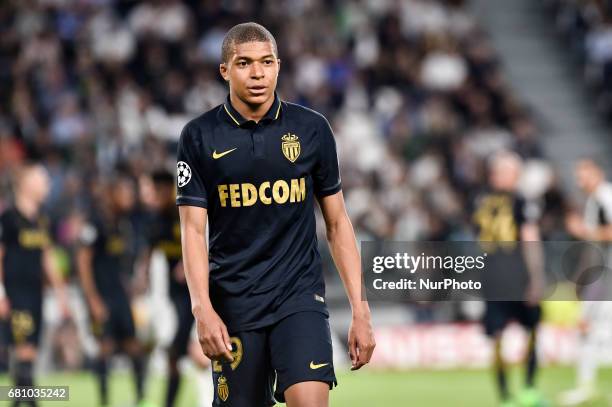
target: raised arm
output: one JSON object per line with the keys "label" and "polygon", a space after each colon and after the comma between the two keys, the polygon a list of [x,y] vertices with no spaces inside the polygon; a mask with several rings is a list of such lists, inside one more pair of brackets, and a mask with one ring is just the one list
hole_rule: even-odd
{"label": "raised arm", "polygon": [[190,294],[192,310],[196,323],[198,338],[204,353],[207,357],[213,360],[225,359],[229,361],[234,361],[231,352],[232,348],[227,328],[212,306],[209,295],[209,279],[208,248],[205,237],[207,214],[207,210],[201,207],[181,205],[179,209],[181,229],[181,239],[184,271]]}
{"label": "raised arm", "polygon": [[318,199],[325,221],[327,238],[333,259],[343,282],[352,310],[352,321],[349,333],[349,352],[352,363],[352,370],[357,370],[370,361],[375,345],[371,324],[371,317],[368,302],[362,295],[362,279],[360,258],[352,225],[346,211],[342,191]]}

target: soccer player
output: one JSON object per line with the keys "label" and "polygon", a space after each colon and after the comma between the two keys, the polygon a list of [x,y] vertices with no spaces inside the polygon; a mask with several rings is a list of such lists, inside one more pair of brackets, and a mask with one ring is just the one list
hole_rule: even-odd
{"label": "soccer player", "polygon": [[[30,163],[17,170],[13,179],[14,191],[14,205],[0,216],[0,319],[10,318],[11,340],[15,362],[13,374],[16,386],[33,386],[33,364],[36,358],[42,323],[43,283],[45,275],[54,288],[64,317],[69,315],[67,299],[63,282],[55,269],[51,251],[51,239],[48,228],[48,220],[40,211],[49,191],[50,183],[47,172],[41,165]],[[36,405],[35,401],[29,401],[25,404]],[[18,405],[17,400],[13,405]]]}
{"label": "soccer player", "polygon": [[490,191],[483,194],[477,199],[473,220],[476,227],[480,244],[487,252],[489,265],[484,285],[487,298],[484,322],[486,334],[493,339],[494,349],[494,366],[500,398],[503,405],[513,405],[507,383],[507,373],[502,354],[501,338],[504,330],[508,323],[514,320],[520,323],[528,332],[528,346],[525,384],[526,388],[519,396],[520,405],[538,405],[540,397],[534,388],[537,365],[536,354],[536,332],[541,313],[539,303],[544,285],[542,252],[539,243],[539,229],[534,212],[516,192],[521,172],[521,160],[515,153],[503,151],[494,155],[489,161],[489,179]]}
{"label": "soccer player", "polygon": [[136,338],[134,322],[132,314],[127,280],[131,275],[134,257],[134,233],[129,215],[134,205],[135,196],[133,180],[124,175],[119,174],[113,176],[104,186],[99,200],[100,206],[97,212],[83,228],[80,234],[80,243],[77,253],[77,265],[83,291],[90,311],[92,330],[99,343],[99,353],[95,368],[100,387],[100,401],[102,405],[108,405],[108,363],[117,344],[131,357],[135,378],[137,400],[140,405],[146,405],[144,399],[145,360],[143,348]]}
{"label": "soccer player", "polygon": [[[154,186],[159,207],[157,215],[151,226],[149,234],[149,249],[159,249],[165,256],[168,262],[169,270],[169,295],[175,310],[178,324],[174,338],[168,352],[168,384],[165,405],[169,407],[173,406],[179,389],[180,381],[180,373],[178,367],[179,360],[188,353],[188,347],[194,320],[191,310],[191,304],[182,261],[180,226],[178,211],[175,204],[176,193],[175,186],[175,177],[169,171],[156,171],[152,176]],[[198,365],[202,365],[203,361],[199,361]]]}
{"label": "soccer player", "polygon": [[[577,362],[577,387],[562,394],[559,401],[563,405],[579,405],[597,397],[596,380],[598,362],[598,354],[609,338],[610,326],[612,326],[612,301],[589,301],[589,292],[585,292],[585,301],[581,302],[582,308],[582,334],[580,350]],[[577,239],[594,242],[607,242],[612,241],[612,183],[608,182],[602,169],[595,161],[588,159],[579,160],[575,168],[575,175],[579,187],[588,197],[582,217],[578,214],[572,213],[567,216],[566,225],[568,232]],[[589,290],[600,290],[602,284],[606,284],[606,280],[602,279],[589,285]],[[610,255],[606,253],[606,259]]]}
{"label": "soccer player", "polygon": [[[375,347],[368,304],[362,296],[360,260],[352,227],[344,206],[334,137],[327,119],[312,110],[281,100],[275,92],[280,65],[275,38],[260,24],[244,23],[230,29],[223,40],[220,73],[229,85],[229,95],[224,103],[189,122],[182,131],[178,149],[178,195],[184,268],[202,351],[213,360],[213,380],[216,387],[214,406],[271,406],[277,400],[293,407],[328,406],[329,391],[336,383],[322,269],[315,231],[314,199],[318,201],[324,217],[330,249],[347,292],[353,315],[349,336],[349,349],[353,369],[359,369],[369,361]],[[205,232],[208,218],[210,242],[206,245]]]}

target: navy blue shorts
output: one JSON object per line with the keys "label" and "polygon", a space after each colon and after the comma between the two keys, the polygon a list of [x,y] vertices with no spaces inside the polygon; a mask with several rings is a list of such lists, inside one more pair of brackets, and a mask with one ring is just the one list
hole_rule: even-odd
{"label": "navy blue shorts", "polygon": [[130,304],[128,298],[123,296],[119,296],[115,298],[102,298],[108,311],[108,318],[102,323],[96,323],[92,317],[91,322],[93,334],[99,339],[111,339],[118,342],[136,337],[134,321]]}
{"label": "navy blue shorts", "polygon": [[500,333],[511,321],[516,321],[527,329],[535,329],[541,318],[541,309],[539,305],[533,306],[529,305],[525,302],[517,301],[490,301],[486,303],[486,310],[483,322],[487,336],[495,336]]}
{"label": "navy blue shorts", "polygon": [[215,398],[212,406],[251,407],[265,407],[275,405],[275,400],[285,402],[284,393],[287,388],[296,383],[308,381],[319,381],[327,383],[331,390],[337,383],[333,366],[333,358],[331,336],[327,316],[321,313],[308,311],[292,314],[271,326],[249,331],[230,333],[233,349],[234,363],[213,362],[213,381],[215,388]]}
{"label": "navy blue shorts", "polygon": [[29,344],[37,347],[39,343],[42,330],[43,310],[43,301],[42,292],[34,287],[24,286],[15,286],[7,285],[6,292],[11,308],[8,322],[10,332],[8,345],[16,345]]}
{"label": "navy blue shorts", "polygon": [[42,323],[42,301],[21,301],[11,304],[10,321],[10,344],[16,345],[29,344],[37,347],[39,343]]}

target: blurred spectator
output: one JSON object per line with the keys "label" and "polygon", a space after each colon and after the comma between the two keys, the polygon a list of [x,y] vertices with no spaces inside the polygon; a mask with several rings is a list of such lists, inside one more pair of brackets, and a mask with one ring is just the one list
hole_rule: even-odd
{"label": "blurred spectator", "polygon": [[556,24],[559,30],[568,40],[584,69],[584,79],[594,92],[596,97],[596,106],[608,119],[612,118],[612,2],[604,0],[545,0],[544,2],[552,12],[556,19]]}

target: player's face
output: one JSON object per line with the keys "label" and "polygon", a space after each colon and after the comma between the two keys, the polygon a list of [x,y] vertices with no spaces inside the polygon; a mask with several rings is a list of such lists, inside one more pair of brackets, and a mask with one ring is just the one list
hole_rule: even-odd
{"label": "player's face", "polygon": [[37,203],[42,203],[46,198],[50,190],[50,180],[47,171],[41,166],[35,166],[24,172],[20,185],[20,189],[24,194]]}
{"label": "player's face", "polygon": [[271,42],[247,42],[240,44],[234,44],[234,51],[230,60],[227,64],[221,64],[220,69],[221,74],[225,80],[229,82],[230,86],[230,92],[236,96],[245,103],[249,105],[259,105],[264,103],[272,98],[277,85],[277,81],[280,65],[280,61],[275,55],[273,47]]}
{"label": "player's face", "polygon": [[134,205],[135,201],[135,195],[134,188],[132,183],[128,181],[120,181],[115,187],[113,191],[113,196],[115,205],[119,210],[124,212],[132,209]]}
{"label": "player's face", "polygon": [[493,188],[498,190],[511,191],[515,189],[520,177],[520,168],[514,163],[509,160],[503,160],[505,161],[496,163],[492,166],[490,176],[490,182]]}
{"label": "player's face", "polygon": [[576,173],[576,178],[579,188],[589,194],[594,192],[602,179],[603,178],[601,170],[595,165],[589,162],[582,162],[577,165],[575,175]]}

